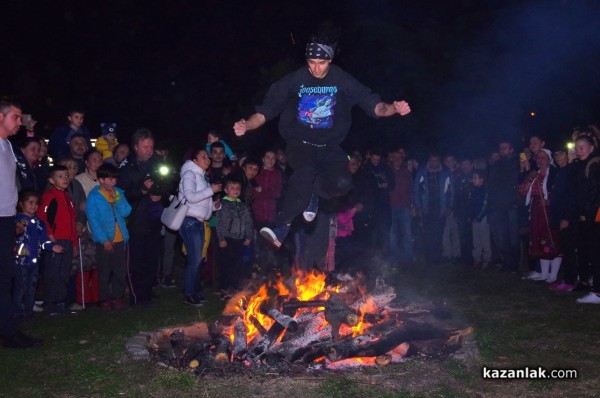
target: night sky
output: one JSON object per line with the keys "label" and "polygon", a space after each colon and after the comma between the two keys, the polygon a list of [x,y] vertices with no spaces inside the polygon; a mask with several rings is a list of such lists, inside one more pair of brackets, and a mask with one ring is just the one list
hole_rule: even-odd
{"label": "night sky", "polygon": [[235,120],[250,115],[271,82],[302,65],[305,41],[325,22],[340,29],[339,54],[335,62],[387,100],[407,99],[414,112],[407,118],[397,117],[376,121],[365,116],[361,109],[355,112],[352,130],[344,145],[348,150],[375,144],[393,145],[402,144],[415,151],[438,150],[473,155],[487,152],[499,137],[509,137],[517,143],[531,132],[543,133],[556,146],[574,127],[600,122],[600,17],[600,1],[487,1],[467,0],[431,1],[373,1],[351,0],[342,2],[252,1],[171,1],[167,2],[87,1],[20,1],[2,8],[3,43],[0,93],[20,97],[26,111],[39,121],[37,131],[46,136],[66,119],[66,110],[73,105],[86,109],[86,125],[98,136],[100,122],[117,122],[119,135],[124,142],[137,127],[148,127],[175,150],[204,142],[207,130],[215,128],[225,133],[227,141],[239,151],[257,149],[276,137],[276,122],[268,123],[260,132],[242,139],[233,137],[231,126]]}

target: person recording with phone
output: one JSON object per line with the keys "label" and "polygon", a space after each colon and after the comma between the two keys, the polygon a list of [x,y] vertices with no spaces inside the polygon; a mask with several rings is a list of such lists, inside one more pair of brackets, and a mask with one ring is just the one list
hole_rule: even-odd
{"label": "person recording with phone", "polygon": [[130,301],[132,305],[148,306],[153,298],[152,288],[155,282],[158,268],[158,261],[162,244],[161,235],[162,224],[160,218],[168,196],[166,191],[161,190],[153,177],[159,160],[154,154],[154,135],[148,130],[143,128],[138,130],[133,134],[131,146],[132,152],[127,163],[119,169],[118,187],[125,191],[125,197],[132,207],[127,226],[130,234],[129,248],[130,252],[129,278],[130,284]]}

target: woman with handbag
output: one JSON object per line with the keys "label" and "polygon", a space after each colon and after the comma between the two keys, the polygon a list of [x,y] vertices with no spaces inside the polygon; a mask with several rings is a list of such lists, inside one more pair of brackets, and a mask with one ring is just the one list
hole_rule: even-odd
{"label": "woman with handbag", "polygon": [[184,303],[193,306],[201,306],[206,299],[197,288],[199,275],[199,271],[202,260],[202,251],[205,238],[204,229],[204,221],[210,219],[213,211],[220,208],[220,202],[214,203],[212,198],[214,193],[221,191],[222,184],[209,184],[205,174],[210,165],[210,159],[208,153],[203,149],[197,149],[192,152],[190,159],[185,162],[181,169],[178,199],[187,201],[188,210],[179,231],[184,243],[187,252],[186,261],[186,267],[184,285]]}
{"label": "woman with handbag", "polygon": [[562,260],[562,254],[559,229],[550,222],[550,209],[549,198],[556,174],[556,170],[552,160],[551,152],[546,149],[541,149],[536,153],[535,158],[538,168],[527,194],[526,205],[530,205],[530,239],[529,256],[533,259],[539,259],[541,272],[530,275],[529,279],[551,283],[556,281]]}

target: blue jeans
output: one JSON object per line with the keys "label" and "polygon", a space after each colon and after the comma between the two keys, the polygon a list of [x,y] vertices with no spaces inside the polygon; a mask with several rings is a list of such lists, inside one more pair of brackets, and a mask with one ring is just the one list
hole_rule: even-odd
{"label": "blue jeans", "polygon": [[409,208],[391,208],[390,246],[392,261],[399,261],[408,263],[413,261],[413,241],[411,225],[412,219],[411,213]]}
{"label": "blue jeans", "polygon": [[185,245],[187,254],[186,257],[186,266],[184,286],[184,296],[193,296],[197,294],[196,286],[198,281],[200,267],[202,260],[202,250],[204,242],[204,223],[195,218],[186,216],[179,231]]}
{"label": "blue jeans", "polygon": [[15,314],[19,315],[32,313],[37,285],[39,266],[35,264],[22,265],[18,264],[15,269],[15,274],[13,296],[15,308]]}

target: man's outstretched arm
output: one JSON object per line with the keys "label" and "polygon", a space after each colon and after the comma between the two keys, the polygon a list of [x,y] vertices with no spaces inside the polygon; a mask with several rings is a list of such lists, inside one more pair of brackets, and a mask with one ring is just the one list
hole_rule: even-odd
{"label": "man's outstretched arm", "polygon": [[265,124],[266,120],[265,116],[260,113],[253,113],[247,120],[243,119],[240,120],[233,125],[234,133],[238,136],[242,136],[248,131],[254,130],[260,127]]}
{"label": "man's outstretched arm", "polygon": [[395,101],[391,104],[382,102],[378,103],[375,107],[374,113],[379,117],[388,117],[397,114],[404,116],[411,112],[409,104],[405,101]]}

